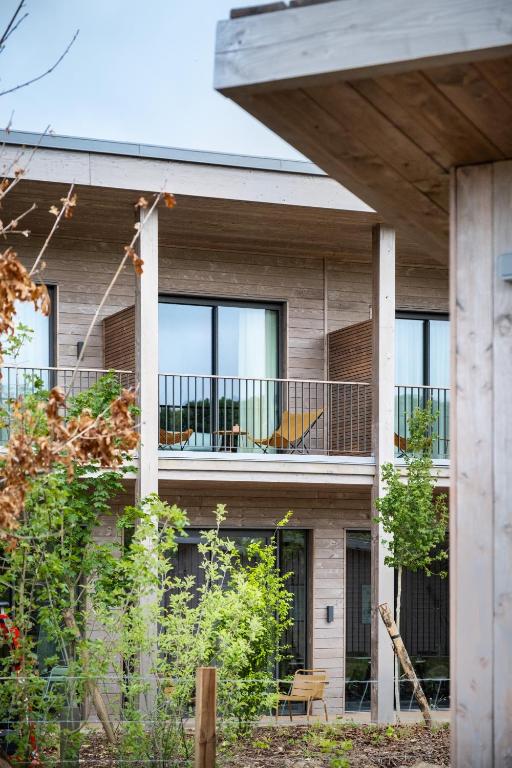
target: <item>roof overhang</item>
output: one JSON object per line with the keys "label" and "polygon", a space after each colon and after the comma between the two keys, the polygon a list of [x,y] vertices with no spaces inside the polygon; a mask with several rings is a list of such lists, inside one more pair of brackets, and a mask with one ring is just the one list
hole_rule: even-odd
{"label": "roof overhang", "polygon": [[188,151],[134,144],[55,136],[42,136],[33,133],[0,131],[0,141],[3,145],[0,155],[0,173],[12,176],[17,165],[25,170],[24,178],[36,182],[46,182],[142,192],[172,191],[174,195],[326,209],[365,214],[374,213],[370,207],[334,180],[329,178],[311,163]]}
{"label": "roof overhang", "polygon": [[382,215],[401,232],[416,240],[441,261],[448,259],[449,172],[454,166],[512,158],[512,3],[508,0],[365,0],[340,0],[307,5],[307,0],[284,10],[245,16],[218,23],[215,75],[215,87],[246,109]]}

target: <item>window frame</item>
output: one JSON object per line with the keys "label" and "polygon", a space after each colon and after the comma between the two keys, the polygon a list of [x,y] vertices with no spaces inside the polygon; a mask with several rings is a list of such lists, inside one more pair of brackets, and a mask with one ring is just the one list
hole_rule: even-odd
{"label": "window frame", "polygon": [[277,366],[277,378],[283,378],[284,345],[284,302],[273,302],[262,299],[251,299],[247,300],[189,295],[159,294],[158,303],[179,304],[194,306],[204,306],[212,308],[212,376],[218,376],[219,362],[218,350],[219,345],[218,334],[218,307],[230,307],[267,309],[277,311],[278,315]]}
{"label": "window frame", "polygon": [[422,334],[423,348],[423,352],[422,369],[423,367],[422,386],[431,387],[430,378],[430,321],[450,321],[449,313],[445,312],[429,312],[415,311],[397,310],[395,314],[395,319],[418,320],[423,322]]}
{"label": "window frame", "polygon": [[[277,567],[282,574],[281,558],[282,534],[286,531],[301,531],[304,535],[305,580],[304,597],[304,642],[305,668],[309,667],[312,652],[310,635],[313,627],[313,617],[309,614],[312,603],[310,588],[312,581],[312,574],[311,570],[313,562],[311,550],[312,530],[305,527],[296,527],[284,529],[276,529],[265,527],[259,528],[255,527],[247,528],[228,527],[221,529],[221,534],[225,534],[226,538],[238,535],[258,537],[263,535],[270,540],[272,536],[276,535],[277,541]],[[212,526],[205,526],[189,525],[185,530],[185,535],[177,536],[175,540],[176,544],[200,544],[204,539],[200,534],[206,531],[213,530]],[[275,671],[276,678],[279,678],[279,663]]]}

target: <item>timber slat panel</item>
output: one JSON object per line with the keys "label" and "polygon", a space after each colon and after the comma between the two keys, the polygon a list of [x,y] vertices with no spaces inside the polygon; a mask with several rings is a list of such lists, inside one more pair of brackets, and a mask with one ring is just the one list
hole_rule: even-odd
{"label": "timber slat panel", "polygon": [[[371,455],[371,387],[367,388],[352,388],[346,398],[344,391],[339,392],[334,387],[330,406],[330,439],[332,452],[348,455]],[[372,321],[368,320],[328,333],[328,363],[329,379],[333,381],[358,381],[371,383],[372,377]]]}
{"label": "timber slat panel", "polygon": [[124,370],[135,371],[135,307],[134,305],[103,319],[103,343],[104,367]]}

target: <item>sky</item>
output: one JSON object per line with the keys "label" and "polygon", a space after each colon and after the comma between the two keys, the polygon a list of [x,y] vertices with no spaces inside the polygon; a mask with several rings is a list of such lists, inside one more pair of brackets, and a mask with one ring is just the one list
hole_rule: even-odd
{"label": "sky", "polygon": [[[53,73],[27,88],[0,97],[0,125],[5,126],[14,110],[13,129],[42,132],[48,124],[58,134],[252,155],[296,159],[302,156],[236,105],[212,89],[215,30],[217,20],[228,18],[230,8],[257,4],[253,0],[25,0],[28,16],[10,38],[0,56],[0,91],[46,71],[58,58],[78,28],[80,33],[69,53]],[[0,29],[4,29],[20,0],[0,0]]]}

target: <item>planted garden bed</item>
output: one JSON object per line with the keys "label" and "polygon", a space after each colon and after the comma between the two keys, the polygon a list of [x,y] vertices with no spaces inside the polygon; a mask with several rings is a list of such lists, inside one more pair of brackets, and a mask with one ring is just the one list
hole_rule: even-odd
{"label": "planted garden bed", "polygon": [[[254,729],[252,735],[244,739],[219,741],[217,768],[410,768],[421,765],[445,768],[449,767],[449,728],[444,724],[429,730],[422,725],[408,725],[393,727],[383,727],[339,723],[331,725],[264,727]],[[80,768],[120,768],[124,765],[116,749],[108,746],[100,732],[88,734],[80,751]],[[190,759],[180,758],[162,762],[156,757],[154,764],[171,768],[193,765],[193,743],[191,739],[190,744]],[[138,761],[131,759],[128,768],[132,768]],[[147,768],[147,764],[141,763],[140,768]]]}
{"label": "planted garden bed", "polygon": [[430,731],[421,725],[413,725],[394,727],[383,727],[360,725],[350,725],[341,723],[329,726],[261,728],[255,730],[251,738],[238,744],[236,748],[222,756],[218,763],[224,768],[320,768],[397,768],[415,766],[423,762],[429,765],[449,767],[449,729],[445,724]]}

